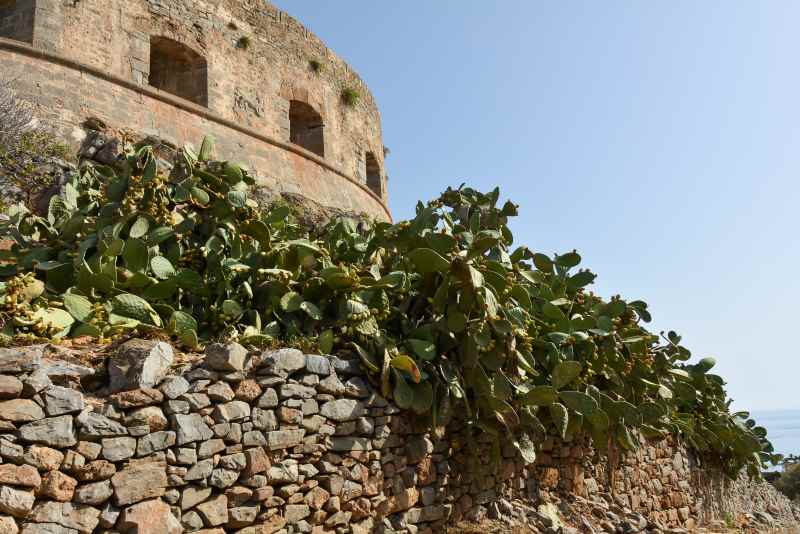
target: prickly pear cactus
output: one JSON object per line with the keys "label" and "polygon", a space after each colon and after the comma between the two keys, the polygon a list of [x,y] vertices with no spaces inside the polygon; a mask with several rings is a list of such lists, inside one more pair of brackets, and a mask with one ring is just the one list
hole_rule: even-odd
{"label": "prickly pear cactus", "polygon": [[646,302],[615,297],[605,301],[586,289],[596,278],[589,270],[577,270],[582,258],[575,251],[552,256],[516,247],[507,223],[518,211],[511,201],[499,206],[499,190],[483,193],[467,188],[449,189],[436,201],[418,204],[414,220],[366,225],[347,219],[336,220],[315,235],[297,225],[286,206],[261,211],[247,193],[253,180],[245,169],[228,162],[211,160],[212,142],[206,138],[198,154],[184,148],[168,175],[161,171],[149,146],[131,146],[117,168],[84,166],[51,202],[48,217],[38,217],[22,206],[14,208],[0,230],[14,245],[1,254],[0,314],[5,335],[20,340],[89,336],[105,341],[136,330],[157,330],[191,347],[224,337],[253,345],[302,339],[314,342],[323,353],[349,351],[358,356],[384,394],[440,426],[457,411],[477,434],[489,434],[498,442],[510,434],[526,462],[535,460],[536,446],[548,433],[565,437],[581,432],[591,434],[597,447],[636,448],[638,436],[680,435],[735,476],[745,465],[755,475],[764,462],[777,460],[763,430],[745,412],[731,413],[722,378],[710,373],[715,362],[708,358],[693,365],[677,334],[654,335],[642,326],[651,320]]}

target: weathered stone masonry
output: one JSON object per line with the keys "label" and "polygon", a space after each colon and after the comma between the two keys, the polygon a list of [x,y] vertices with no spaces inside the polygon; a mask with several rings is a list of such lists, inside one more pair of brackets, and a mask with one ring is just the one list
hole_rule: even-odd
{"label": "weathered stone masonry", "polygon": [[[365,212],[382,219],[388,219],[385,164],[379,111],[366,85],[351,68],[295,20],[262,0],[225,0],[213,2],[190,0],[82,0],[76,3],[59,0],[0,0],[0,67],[17,81],[20,94],[36,105],[39,116],[79,142],[85,134],[80,125],[89,117],[100,119],[111,128],[158,137],[179,146],[187,142],[198,143],[206,133],[217,137],[220,155],[243,162],[258,172],[263,184],[279,191],[300,193],[324,205]],[[355,89],[361,97],[353,107],[346,104],[341,95],[345,88]],[[306,115],[292,112],[305,107],[312,110],[317,120],[301,123]]]}
{"label": "weathered stone masonry", "polygon": [[[475,456],[467,451],[458,423],[434,433],[376,393],[363,376],[357,362],[286,349],[254,354],[235,344],[209,346],[204,354],[179,361],[167,343],[134,339],[120,346],[109,358],[106,374],[77,363],[70,351],[43,346],[0,350],[0,532],[31,534],[123,533],[158,534],[188,532],[258,534],[395,532],[399,533],[438,532],[458,520],[479,518],[500,499],[520,497],[530,502],[549,502],[569,494],[632,508],[630,533],[654,525],[690,527],[710,509],[706,502],[708,483],[699,481],[688,451],[671,441],[653,442],[625,458],[611,471],[605,461],[596,462],[587,444],[547,441],[536,466],[525,466],[512,446],[505,446],[500,467],[476,468]],[[81,387],[100,387],[93,396],[80,393]],[[718,480],[711,470],[702,477]]]}

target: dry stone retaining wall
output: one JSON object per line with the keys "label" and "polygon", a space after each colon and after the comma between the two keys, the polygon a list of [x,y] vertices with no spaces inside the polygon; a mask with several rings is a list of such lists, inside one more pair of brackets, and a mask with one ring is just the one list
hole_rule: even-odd
{"label": "dry stone retaining wall", "polygon": [[361,373],[358,362],[285,349],[253,354],[236,344],[209,346],[204,356],[177,357],[168,343],[131,339],[113,352],[103,373],[42,345],[0,351],[0,532],[31,534],[175,534],[183,532],[259,534],[396,532],[400,533],[437,532],[461,519],[478,520],[507,499],[549,503],[568,495],[612,502],[629,509],[626,532],[639,532],[651,527],[692,526],[706,508],[692,476],[697,473],[689,453],[670,441],[650,443],[611,470],[606,462],[594,462],[591,448],[585,443],[546,442],[536,466],[525,466],[507,439],[499,466],[490,466],[487,443],[478,443],[478,458],[470,450],[458,422],[432,433],[419,421],[376,394]]}

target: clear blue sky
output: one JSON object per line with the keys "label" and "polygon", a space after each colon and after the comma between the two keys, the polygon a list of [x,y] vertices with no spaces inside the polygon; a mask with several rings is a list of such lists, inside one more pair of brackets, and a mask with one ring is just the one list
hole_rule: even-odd
{"label": "clear blue sky", "polygon": [[416,200],[434,198],[449,185],[465,182],[484,191],[499,185],[504,195],[521,205],[521,216],[512,224],[518,242],[547,253],[578,248],[586,265],[600,275],[595,291],[647,300],[655,317],[654,329],[676,329],[697,357],[715,355],[737,407],[757,409],[800,408],[799,266],[800,150],[800,3],[787,1],[664,1],[406,0],[399,2],[368,0],[280,0],[275,3],[305,23],[360,73],[375,94],[382,111],[392,211],[396,219],[411,217]]}

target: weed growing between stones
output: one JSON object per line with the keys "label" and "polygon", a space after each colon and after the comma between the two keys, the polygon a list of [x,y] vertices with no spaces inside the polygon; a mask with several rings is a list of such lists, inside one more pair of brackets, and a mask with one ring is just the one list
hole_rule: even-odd
{"label": "weed growing between stones", "polygon": [[360,99],[360,93],[356,90],[352,88],[345,88],[342,92],[342,99],[345,104],[350,107],[353,107],[357,105]]}
{"label": "weed growing between stones", "polygon": [[241,49],[246,50],[250,48],[252,44],[252,39],[248,36],[242,36],[238,39],[237,44],[237,48]]}
{"label": "weed growing between stones", "polygon": [[212,160],[212,140],[205,139],[199,152],[183,148],[169,174],[160,171],[151,146],[130,146],[116,168],[86,165],[70,177],[61,194],[51,199],[47,216],[38,216],[22,205],[10,209],[0,231],[14,246],[3,252],[0,291],[4,334],[16,342],[86,336],[108,341],[135,331],[163,332],[192,347],[216,340],[236,340],[248,346],[302,339],[317,345],[322,354],[356,353],[378,388],[401,407],[430,417],[431,426],[440,427],[455,413],[466,419],[472,435],[492,438],[495,461],[500,458],[501,440],[512,439],[526,461],[534,462],[537,446],[548,434],[563,437],[589,432],[599,450],[638,448],[637,436],[679,435],[734,477],[745,467],[755,476],[764,463],[778,460],[763,430],[744,412],[731,413],[722,378],[712,373],[713,358],[687,364],[691,356],[675,332],[655,335],[642,326],[651,320],[646,302],[615,297],[605,300],[586,289],[596,276],[578,268],[582,259],[576,251],[550,256],[517,246],[507,224],[519,208],[510,201],[498,206],[499,190],[483,193],[464,187],[446,190],[437,200],[418,204],[413,220],[367,224],[340,217],[318,231],[298,226],[285,205],[262,211],[247,193],[254,180],[246,170],[229,162]]}
{"label": "weed growing between stones", "polygon": [[310,61],[309,59],[309,65],[312,71],[313,71],[318,74],[322,73],[324,69],[323,65],[319,60],[315,59],[311,59]]}

